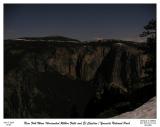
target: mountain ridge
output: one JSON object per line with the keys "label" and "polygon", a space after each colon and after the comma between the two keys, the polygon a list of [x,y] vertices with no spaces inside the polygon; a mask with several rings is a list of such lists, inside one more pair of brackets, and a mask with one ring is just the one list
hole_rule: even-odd
{"label": "mountain ridge", "polygon": [[[146,45],[138,43],[134,43],[122,41],[109,40],[105,42],[75,43],[71,43],[67,42],[61,43],[55,41],[55,43],[46,41],[44,42],[38,41],[35,43],[34,41],[10,40],[4,40],[4,84],[5,110],[4,114],[5,118],[58,118],[100,118],[104,111],[108,114],[102,117],[108,118],[133,109],[141,105],[150,98],[156,95],[156,87],[153,85],[142,83],[141,81],[146,75],[146,70],[145,66],[150,58],[149,54],[145,52],[146,48]],[[71,87],[74,87],[75,92],[71,92]],[[39,105],[42,99],[44,101],[42,106]],[[87,95],[85,99],[83,95]],[[51,103],[53,99],[55,103]],[[55,90],[59,91],[56,94]],[[60,106],[56,105],[57,102]]]}

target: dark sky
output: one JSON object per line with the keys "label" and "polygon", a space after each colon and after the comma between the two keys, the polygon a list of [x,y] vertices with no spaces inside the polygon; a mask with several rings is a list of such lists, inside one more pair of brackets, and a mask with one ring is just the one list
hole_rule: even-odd
{"label": "dark sky", "polygon": [[125,4],[88,4],[84,5],[76,4],[78,5],[72,4],[59,5],[57,4],[23,4],[25,5],[19,4],[4,4],[4,39],[10,39],[27,36],[43,36],[58,35],[75,38],[81,40],[93,40],[97,38],[119,39],[126,40],[140,41],[143,40],[137,36],[143,31],[143,26],[147,24],[150,19],[156,19],[156,4],[129,4],[131,5]]}

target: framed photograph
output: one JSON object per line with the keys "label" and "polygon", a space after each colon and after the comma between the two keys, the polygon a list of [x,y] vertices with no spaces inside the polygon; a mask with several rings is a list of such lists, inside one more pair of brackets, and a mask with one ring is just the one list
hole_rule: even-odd
{"label": "framed photograph", "polygon": [[2,3],[3,9],[3,38],[2,42],[3,60],[3,66],[2,70],[3,74],[2,94],[2,125],[14,127],[23,126],[57,126],[100,126],[127,126],[136,127],[150,126],[157,127],[158,123],[157,104],[157,85],[157,57],[158,53],[157,46],[157,12],[157,7],[159,3],[83,3],[18,3],[11,3]]}

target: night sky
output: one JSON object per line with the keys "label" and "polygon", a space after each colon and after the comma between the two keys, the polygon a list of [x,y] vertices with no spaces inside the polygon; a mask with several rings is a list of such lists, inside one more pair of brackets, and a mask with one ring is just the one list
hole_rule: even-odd
{"label": "night sky", "polygon": [[78,5],[72,4],[67,4],[63,5],[55,4],[23,4],[25,5],[19,4],[4,4],[4,39],[12,39],[20,37],[39,36],[52,36],[59,35],[73,38],[81,40],[94,40],[97,38],[116,39],[136,41],[142,41],[142,38],[139,37],[139,35],[143,30],[143,26],[147,24],[149,20],[156,18],[156,4],[138,4],[140,5],[133,4],[127,5],[129,4],[88,4],[84,5],[76,4]]}

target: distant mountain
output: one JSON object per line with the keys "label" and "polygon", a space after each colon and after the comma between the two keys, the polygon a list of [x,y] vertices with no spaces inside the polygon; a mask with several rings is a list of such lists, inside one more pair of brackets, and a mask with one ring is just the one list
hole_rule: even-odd
{"label": "distant mountain", "polygon": [[65,44],[69,45],[72,44],[70,45],[77,44],[83,45],[86,46],[84,45],[97,46],[99,45],[104,46],[110,46],[115,43],[119,43],[120,45],[125,44],[129,46],[138,47],[143,48],[146,43],[144,42],[138,42],[128,41],[113,39],[104,39],[100,40],[86,41],[79,41],[78,39],[68,38],[70,37],[58,36],[45,36],[41,37],[23,37],[15,39],[11,39],[5,40],[5,44],[7,42],[15,41],[14,42],[29,42],[33,43],[31,42],[46,42],[44,43],[50,42],[54,42],[54,45],[67,45]]}
{"label": "distant mountain", "polygon": [[62,36],[45,36],[43,37],[24,37],[16,39],[16,40],[27,41],[50,41],[63,42],[75,42],[76,43],[81,42],[79,40],[66,37]]}

